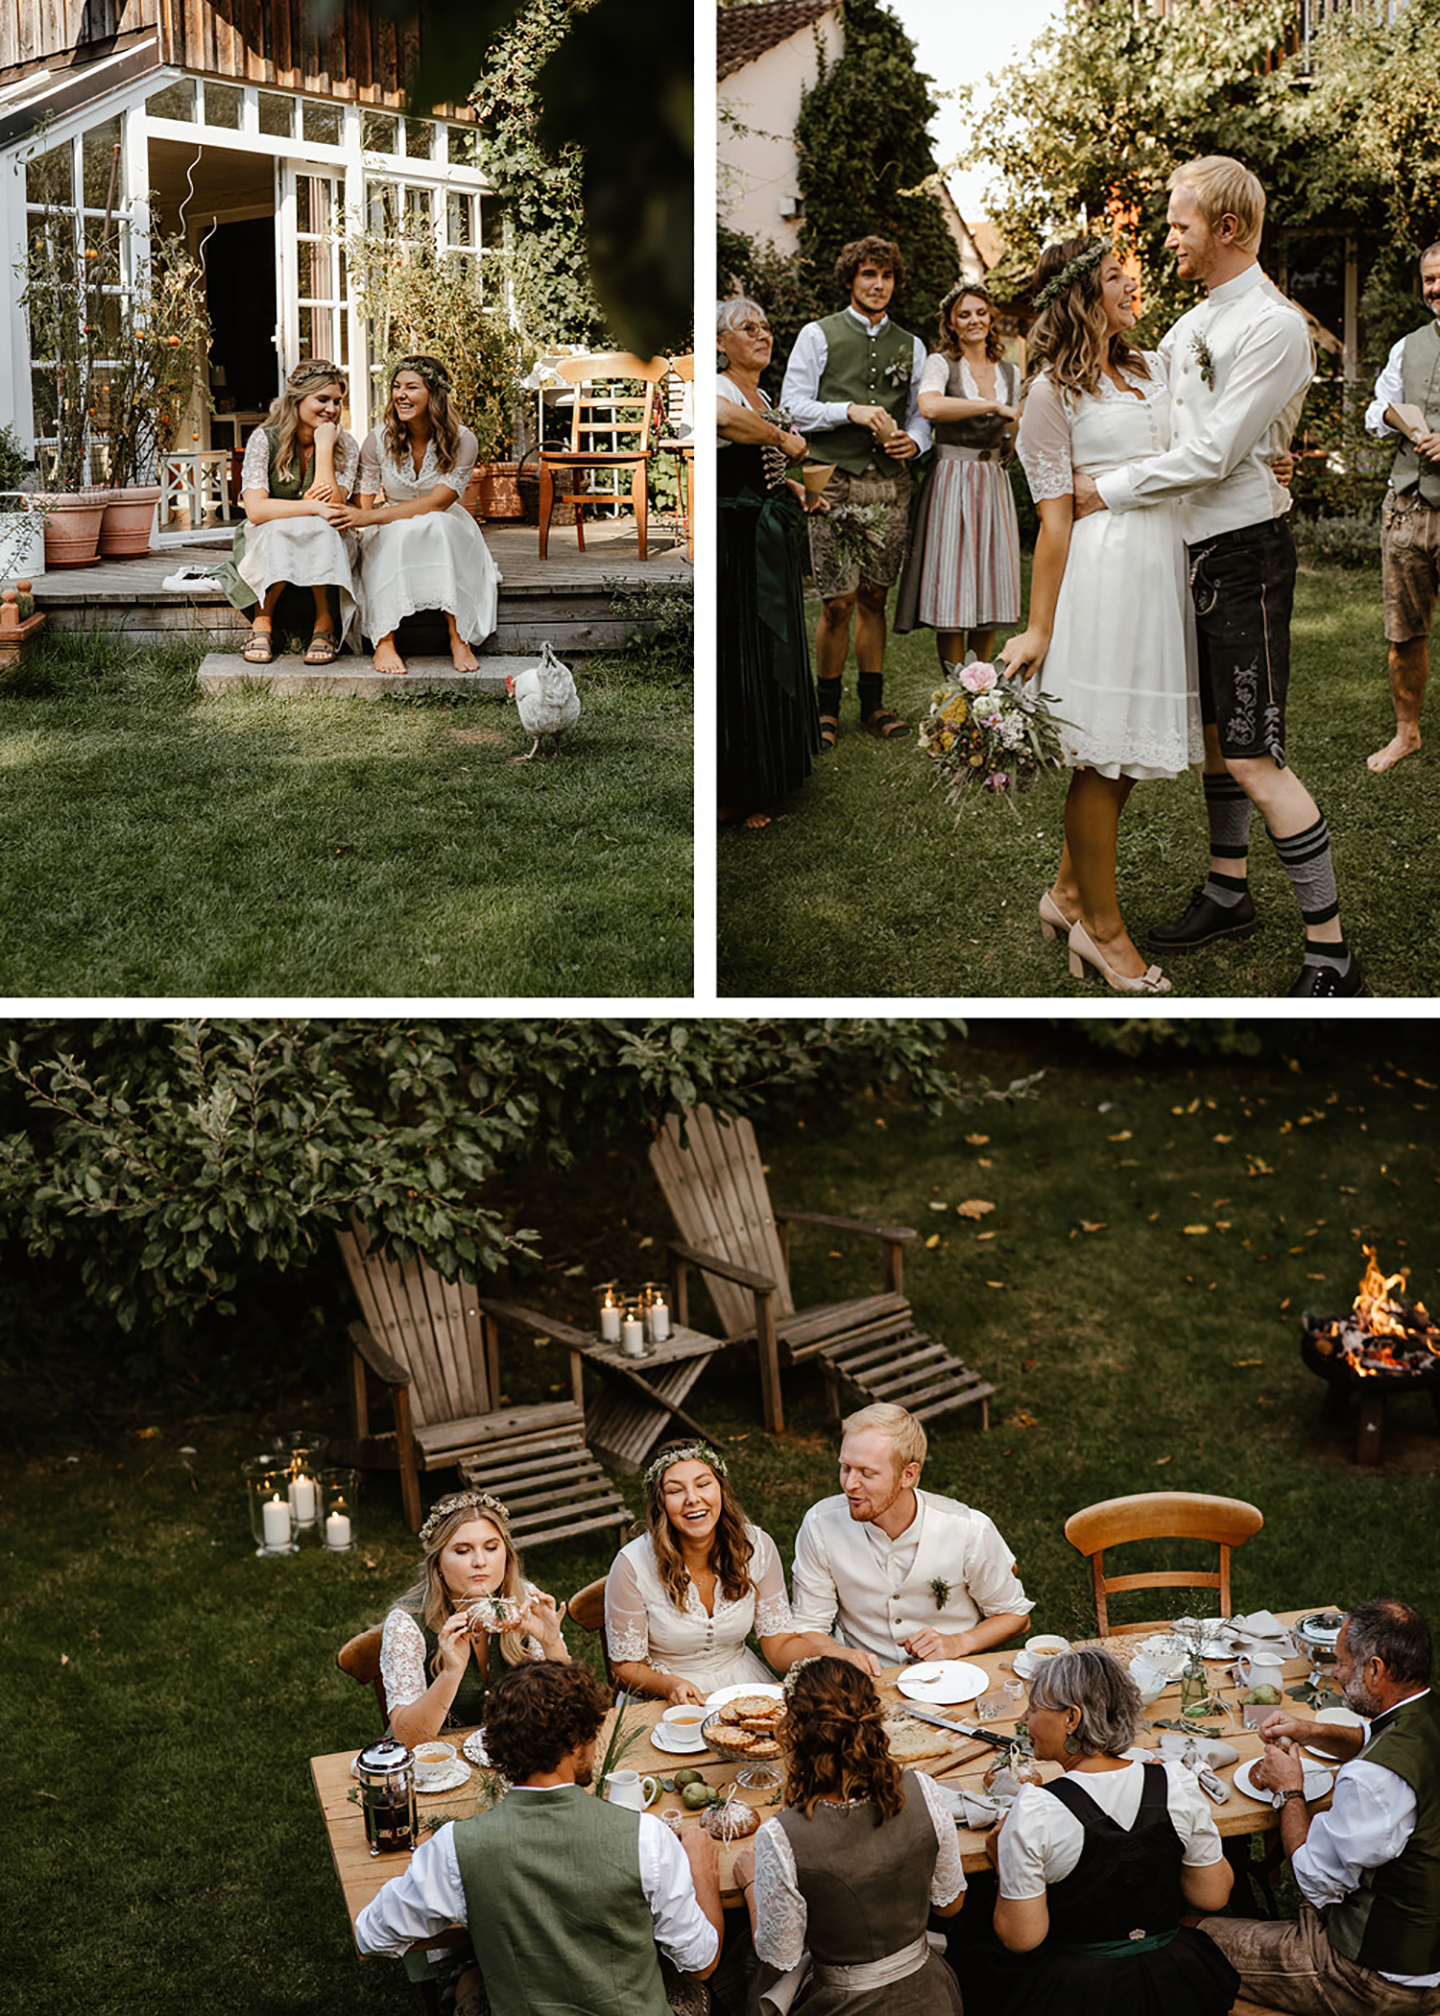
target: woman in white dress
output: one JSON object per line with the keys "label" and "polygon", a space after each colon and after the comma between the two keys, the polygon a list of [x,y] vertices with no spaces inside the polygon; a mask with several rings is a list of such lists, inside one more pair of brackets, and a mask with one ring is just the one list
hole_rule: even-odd
{"label": "woman in white dress", "polygon": [[1073,975],[1092,967],[1115,991],[1151,995],[1169,992],[1170,982],[1138,953],[1122,919],[1115,885],[1118,822],[1136,780],[1177,778],[1203,754],[1197,688],[1187,661],[1185,556],[1174,507],[1074,517],[1073,471],[1093,475],[1166,450],[1170,440],[1170,406],[1160,358],[1131,344],[1136,284],[1104,240],[1082,237],[1045,248],[1037,271],[1039,316],[1030,333],[1031,373],[1020,424],[1019,451],[1040,516],[1027,629],[1006,643],[1001,655],[1012,671],[1028,678],[1044,666],[1043,691],[1061,720],[1061,746],[1073,773],[1065,811],[1065,844],[1054,883],[1039,904],[1044,936],[1067,935]]}
{"label": "woman in white dress", "polygon": [[[354,615],[353,573],[357,542],[348,528],[348,505],[359,467],[359,449],[352,435],[339,426],[345,395],[343,373],[329,360],[310,359],[295,367],[262,427],[255,430],[246,445],[240,481],[246,521],[236,529],[232,558],[214,571],[231,604],[253,614],[251,636],[243,651],[245,662],[262,666],[273,659],[272,625],[277,605],[287,584],[311,590],[314,600],[313,633],[304,658],[309,666],[333,662]],[[333,591],[341,617],[337,636],[328,591]]]}
{"label": "woman in white dress", "polygon": [[395,646],[394,634],[402,618],[423,610],[442,609],[446,618],[452,662],[460,672],[479,669],[473,648],[496,629],[499,573],[473,517],[460,503],[475,467],[479,448],[473,432],[459,425],[450,407],[448,373],[437,359],[419,355],[403,359],[392,375],[389,398],[380,427],[368,433],[360,456],[359,507],[346,514],[349,526],[367,529],[361,541],[359,592],[363,633],[373,641],[376,672],[403,675],[407,669]]}
{"label": "woman in white dress", "polygon": [[[795,1631],[780,1559],[771,1537],[747,1521],[728,1480],[724,1459],[706,1443],[695,1442],[663,1448],[645,1473],[647,1532],[621,1549],[606,1578],[605,1638],[615,1676],[626,1688],[674,1703],[703,1701],[713,1690],[754,1680],[769,1681],[801,1657],[824,1651],[852,1658],[823,1635]],[[768,1667],[746,1644],[753,1627]]]}

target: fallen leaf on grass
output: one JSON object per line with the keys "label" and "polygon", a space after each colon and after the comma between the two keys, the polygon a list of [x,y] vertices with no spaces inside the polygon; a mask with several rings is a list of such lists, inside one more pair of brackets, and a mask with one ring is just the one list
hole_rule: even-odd
{"label": "fallen leaf on grass", "polygon": [[151,1426],[133,1430],[135,1439],[155,1439],[159,1438],[161,1431],[156,1427]]}
{"label": "fallen leaf on grass", "polygon": [[1174,1459],[1169,1455],[1167,1455],[1155,1460],[1155,1467],[1160,1467],[1169,1463]]}
{"label": "fallen leaf on grass", "polygon": [[1194,1236],[1207,1235],[1211,1228],[1204,1224],[1193,1224],[1182,1227],[1184,1236]]}
{"label": "fallen leaf on grass", "polygon": [[982,1218],[990,1213],[996,1208],[993,1202],[975,1199],[966,1200],[956,1207],[957,1215],[973,1220]]}
{"label": "fallen leaf on grass", "polygon": [[1089,1235],[1108,1228],[1108,1221],[1089,1221],[1081,1220],[1080,1224],[1081,1230]]}
{"label": "fallen leaf on grass", "polygon": [[949,1210],[948,1203],[944,1201],[930,1200],[928,1204],[929,1209],[936,1212],[944,1212]]}
{"label": "fallen leaf on grass", "polygon": [[1013,1425],[1025,1428],[1037,1425],[1037,1418],[1027,1412],[1020,1411],[1007,1418],[1008,1425]]}
{"label": "fallen leaf on grass", "polygon": [[1107,1137],[1110,1142],[1117,1143],[1128,1141],[1133,1138],[1132,1130],[1127,1129]]}
{"label": "fallen leaf on grass", "polygon": [[987,1280],[984,1285],[993,1289],[1004,1289],[1006,1285],[1004,1282],[996,1280]]}
{"label": "fallen leaf on grass", "polygon": [[1212,1138],[1215,1144],[1220,1145],[1230,1145],[1234,1138],[1231,1134],[1216,1134]]}
{"label": "fallen leaf on grass", "polygon": [[964,1137],[967,1144],[976,1147],[988,1145],[990,1141],[988,1134],[972,1133]]}
{"label": "fallen leaf on grass", "polygon": [[976,1233],[976,1242],[980,1243],[992,1240],[998,1235],[990,1231]]}
{"label": "fallen leaf on grass", "polygon": [[924,1242],[927,1249],[933,1249],[939,1246],[940,1242],[940,1235],[937,1233],[929,1236]]}
{"label": "fallen leaf on grass", "polygon": [[1264,1361],[1261,1359],[1248,1359],[1244,1360],[1231,1361],[1237,1368],[1244,1367],[1253,1367],[1262,1365]]}

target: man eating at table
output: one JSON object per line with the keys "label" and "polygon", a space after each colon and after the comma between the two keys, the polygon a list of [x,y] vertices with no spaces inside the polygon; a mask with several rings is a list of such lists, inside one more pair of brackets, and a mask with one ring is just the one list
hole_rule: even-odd
{"label": "man eating at table", "polygon": [[703,1828],[688,1829],[680,1840],[656,1817],[590,1796],[599,1732],[610,1708],[609,1697],[584,1667],[545,1661],[510,1668],[490,1690],[484,1737],[491,1763],[511,1787],[497,1806],[440,1829],[417,1849],[406,1872],[389,1881],[355,1921],[360,1952],[399,1956],[459,1923],[469,1928],[478,1958],[459,1977],[454,2016],[563,2016],[582,2008],[591,2016],[670,2016],[657,1949],[683,1974],[705,1979],[717,1965],[723,1924],[719,1897],[717,1841]]}
{"label": "man eating at table", "polygon": [[[1208,1917],[1199,1922],[1241,1975],[1243,1993],[1277,2009],[1328,2016],[1416,2016],[1440,2010],[1440,1706],[1430,1688],[1432,1639],[1421,1613],[1405,1602],[1375,1598],[1351,1609],[1338,1639],[1335,1674],[1347,1705],[1367,1720],[1361,1728],[1318,1723],[1279,1712],[1260,1726],[1267,1747],[1252,1776],[1281,1799],[1280,1834],[1302,1897],[1298,1923]],[[1329,1812],[1311,1816],[1304,1798],[1302,1759],[1289,1746],[1298,1740],[1341,1761]]]}
{"label": "man eating at table", "polygon": [[928,1449],[924,1426],[901,1406],[878,1402],[855,1413],[842,1424],[838,1495],[809,1508],[797,1536],[792,1605],[796,1630],[830,1632],[869,1657],[873,1673],[911,1658],[926,1661],[965,1658],[998,1645],[1024,1629],[1033,1604],[1025,1595],[1012,1554],[988,1516],[954,1499],[916,1488]]}

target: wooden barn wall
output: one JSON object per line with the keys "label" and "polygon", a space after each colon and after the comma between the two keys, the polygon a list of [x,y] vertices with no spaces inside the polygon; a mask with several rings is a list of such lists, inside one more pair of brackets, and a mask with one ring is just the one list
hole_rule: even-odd
{"label": "wooden barn wall", "polygon": [[114,37],[156,25],[164,0],[0,0],[0,71],[62,57],[74,49],[108,41]]}

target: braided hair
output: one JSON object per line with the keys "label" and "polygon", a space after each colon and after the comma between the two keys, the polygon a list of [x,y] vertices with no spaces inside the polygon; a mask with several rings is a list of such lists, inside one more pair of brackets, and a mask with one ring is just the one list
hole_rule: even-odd
{"label": "braided hair", "polygon": [[876,1807],[876,1824],[901,1812],[905,1802],[901,1770],[889,1753],[880,1697],[871,1678],[845,1660],[825,1655],[797,1662],[786,1682],[787,1711],[777,1730],[785,1762],[784,1803],[810,1816],[821,1798],[866,1799]]}

